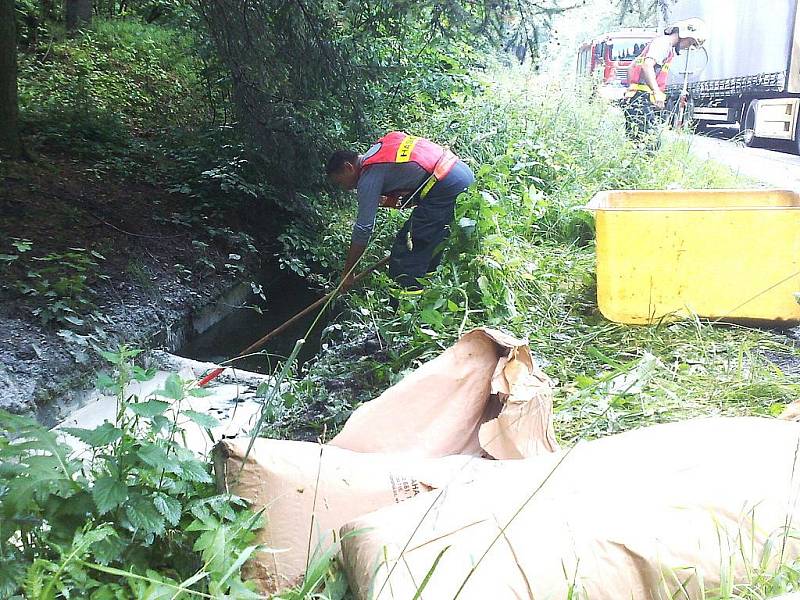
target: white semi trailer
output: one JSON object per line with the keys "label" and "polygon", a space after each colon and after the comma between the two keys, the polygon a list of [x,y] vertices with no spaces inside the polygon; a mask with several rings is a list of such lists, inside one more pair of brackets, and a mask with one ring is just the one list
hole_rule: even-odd
{"label": "white semi trailer", "polygon": [[699,51],[683,52],[673,62],[668,82],[667,94],[670,105],[674,107],[686,82],[689,94],[687,110],[699,131],[713,124],[736,124],[740,129],[746,144],[752,145],[758,142],[765,144],[780,140],[791,145],[795,152],[800,152],[800,126],[798,120],[800,101],[800,13],[798,0],[668,0],[662,26],[691,17],[701,17],[708,24],[709,36],[704,48],[707,58]]}

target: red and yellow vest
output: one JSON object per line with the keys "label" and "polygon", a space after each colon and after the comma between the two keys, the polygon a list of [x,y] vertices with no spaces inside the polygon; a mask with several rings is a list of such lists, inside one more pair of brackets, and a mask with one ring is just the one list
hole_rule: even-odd
{"label": "red and yellow vest", "polygon": [[[642,52],[633,61],[629,69],[629,86],[626,96],[631,97],[638,91],[650,93],[655,92],[655,90],[651,90],[649,85],[643,79],[642,72],[645,58],[647,58],[650,47],[649,42]],[[662,65],[655,64],[656,82],[661,92],[665,92],[669,72],[672,61],[675,56],[675,51],[672,49]]]}
{"label": "red and yellow vest", "polygon": [[[430,175],[419,188],[419,198],[424,198],[436,182],[445,178],[449,173],[459,158],[450,151],[424,138],[409,135],[403,132],[395,131],[387,133],[375,143],[381,146],[376,152],[363,160],[361,164],[362,170],[378,164],[414,162]],[[383,194],[390,200],[384,206],[391,206],[396,205],[398,199],[416,190],[391,190]]]}

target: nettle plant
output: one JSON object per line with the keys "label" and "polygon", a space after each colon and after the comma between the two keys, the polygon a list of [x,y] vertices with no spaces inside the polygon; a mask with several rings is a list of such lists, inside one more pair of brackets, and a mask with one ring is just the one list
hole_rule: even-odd
{"label": "nettle plant", "polygon": [[[208,430],[218,424],[214,418],[182,407],[188,395],[203,394],[175,375],[169,376],[158,396],[171,400],[141,399],[126,392],[131,380],[149,380],[154,373],[132,364],[139,351],[122,345],[116,352],[100,352],[111,365],[111,372],[98,377],[98,386],[113,391],[117,401],[116,419],[92,429],[67,428],[60,432],[45,429],[31,419],[0,411],[0,598],[36,599],[73,598],[105,599],[214,597],[243,599],[260,597],[239,576],[240,565],[259,547],[252,544],[261,516],[248,511],[243,500],[229,495],[217,495],[208,463],[178,443],[181,432],[177,420],[188,418]],[[64,442],[63,432],[77,438],[86,448],[79,453]]]}
{"label": "nettle plant", "polygon": [[31,312],[45,324],[52,322],[63,325],[83,326],[86,316],[95,312],[94,302],[96,294],[94,286],[98,280],[107,280],[108,276],[101,274],[99,262],[106,258],[96,251],[83,248],[70,248],[61,252],[51,252],[41,256],[34,256],[32,242],[26,239],[12,238],[13,252],[0,254],[0,272],[4,277],[3,287],[28,299]]}

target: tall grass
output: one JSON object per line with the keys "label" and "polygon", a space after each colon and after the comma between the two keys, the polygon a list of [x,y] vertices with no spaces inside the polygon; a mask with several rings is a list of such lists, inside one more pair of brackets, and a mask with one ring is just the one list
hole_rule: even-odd
{"label": "tall grass", "polygon": [[[652,424],[708,415],[776,415],[786,403],[800,396],[800,379],[771,362],[777,354],[790,362],[800,360],[793,341],[782,332],[691,319],[645,327],[614,324],[604,319],[597,311],[592,217],[581,208],[597,191],[609,189],[737,188],[754,186],[721,165],[696,159],[685,142],[665,140],[657,152],[643,155],[625,140],[619,111],[542,78],[507,70],[479,78],[473,95],[459,94],[450,110],[420,116],[410,107],[391,125],[449,144],[476,172],[478,183],[459,201],[455,227],[442,265],[430,278],[423,294],[409,298],[398,291],[387,277],[375,277],[369,288],[350,295],[338,328],[327,329],[333,350],[323,353],[304,381],[296,382],[292,397],[304,399],[282,414],[281,426],[270,433],[292,435],[292,419],[308,417],[308,406],[327,407],[313,416],[319,426],[334,430],[345,419],[356,398],[366,399],[454,342],[463,331],[476,326],[500,327],[529,340],[533,352],[556,383],[555,409],[557,435],[565,445]],[[765,598],[776,592],[795,590],[798,570],[794,565],[766,561],[764,568],[751,568],[752,582],[721,591],[708,591],[708,600]],[[353,208],[347,207],[338,212],[315,249],[335,264],[347,243]],[[341,359],[334,348],[369,333],[378,333],[386,345],[386,356],[380,361]],[[403,216],[382,213],[368,258],[381,256]],[[319,383],[340,376],[360,381],[357,393],[327,392]],[[388,297],[394,295],[400,300],[396,312],[389,308]]]}
{"label": "tall grass", "polygon": [[[345,329],[351,335],[377,331],[388,344],[389,363],[360,365],[382,386],[452,343],[462,331],[479,325],[501,327],[530,340],[532,349],[558,384],[556,407],[559,437],[565,443],[654,423],[710,414],[774,414],[788,401],[798,396],[800,379],[777,368],[768,358],[778,353],[793,361],[799,356],[792,341],[781,332],[693,320],[647,327],[618,325],[605,320],[597,311],[592,217],[581,208],[596,192],[606,189],[723,188],[752,186],[721,165],[696,159],[683,141],[666,141],[655,155],[642,155],[625,140],[619,113],[604,103],[590,101],[542,79],[505,72],[485,80],[473,97],[459,97],[460,109],[417,117],[416,123],[407,114],[398,125],[448,143],[471,164],[477,175],[477,184],[460,200],[456,219],[470,219],[468,227],[455,227],[444,262],[419,297],[399,295],[387,278],[373,280],[371,288],[350,296]],[[347,207],[325,233],[334,262],[343,251],[353,213]],[[382,214],[374,254],[380,254],[401,220],[401,215]],[[324,355],[313,374],[333,375],[354,368],[331,353]],[[631,391],[620,387],[623,377],[639,377]],[[399,311],[390,311],[387,297],[393,294],[400,298]],[[348,337],[343,332],[331,330],[333,336]]]}

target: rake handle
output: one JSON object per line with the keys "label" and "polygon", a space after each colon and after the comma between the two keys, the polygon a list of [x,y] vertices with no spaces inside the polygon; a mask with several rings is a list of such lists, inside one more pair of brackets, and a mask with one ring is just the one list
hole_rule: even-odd
{"label": "rake handle", "polygon": [[[246,355],[258,349],[271,339],[284,331],[294,323],[328,301],[338,290],[334,290],[297,313],[286,321],[246,348],[239,353],[236,358]],[[388,263],[390,257],[387,256],[355,276],[353,280],[353,284],[357,283],[377,269]],[[218,367],[198,381],[198,386],[203,387],[222,373],[227,367]]]}

